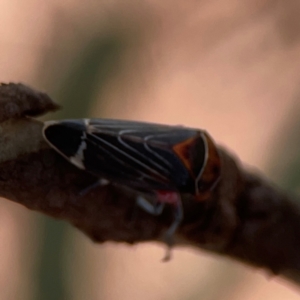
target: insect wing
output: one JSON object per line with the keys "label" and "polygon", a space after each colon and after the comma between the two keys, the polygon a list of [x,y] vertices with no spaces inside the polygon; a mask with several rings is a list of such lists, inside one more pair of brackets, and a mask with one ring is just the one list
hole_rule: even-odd
{"label": "insect wing", "polygon": [[[171,126],[129,121],[121,121],[102,119],[94,119],[90,120],[68,120],[46,123],[44,130],[44,135],[49,144],[76,166],[98,176],[138,189],[157,189],[176,190],[194,192],[194,177],[190,175],[193,163],[191,154],[195,147],[190,147],[193,143],[187,143],[189,147],[185,147],[186,141],[192,141],[199,138],[199,131],[176,126]],[[205,153],[201,150],[198,156],[203,165]]]}
{"label": "insect wing", "polygon": [[[190,178],[190,174],[180,159],[173,150],[174,145],[194,135],[196,133],[179,127],[175,127],[153,124],[126,121],[96,120],[91,120],[88,126],[87,141],[88,145],[87,149],[91,149],[85,160],[86,169],[94,169],[93,172],[100,170],[110,177],[124,182],[128,182],[136,188],[167,189],[173,189],[186,185]],[[95,161],[99,161],[99,166],[95,166]]]}

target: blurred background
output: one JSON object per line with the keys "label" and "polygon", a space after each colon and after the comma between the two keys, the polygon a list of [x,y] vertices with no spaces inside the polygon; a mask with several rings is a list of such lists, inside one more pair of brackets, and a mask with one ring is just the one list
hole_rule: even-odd
{"label": "blurred background", "polygon": [[[64,106],[63,111],[46,117],[52,119],[61,118],[102,117],[138,120],[172,124],[179,124],[206,129],[217,142],[236,154],[247,167],[264,174],[283,187],[297,192],[300,178],[299,132],[300,62],[300,2],[296,0],[222,0],[174,1],[66,0],[0,0],[0,82],[22,82],[45,91]],[[300,299],[297,288],[289,283],[239,263],[191,248],[176,248],[171,263],[161,263],[165,249],[163,245],[147,243],[134,246],[111,243],[97,245],[68,224],[52,219],[0,198],[0,300],[90,299],[95,300],[157,299],[161,300],[268,299]]]}

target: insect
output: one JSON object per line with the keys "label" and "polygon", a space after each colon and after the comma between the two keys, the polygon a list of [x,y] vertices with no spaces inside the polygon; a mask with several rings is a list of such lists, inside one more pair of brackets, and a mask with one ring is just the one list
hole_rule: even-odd
{"label": "insect", "polygon": [[[220,177],[221,163],[218,150],[210,136],[203,130],[182,127],[130,121],[103,119],[82,119],[74,120],[49,121],[45,123],[43,131],[44,138],[53,148],[70,162],[79,168],[93,174],[99,178],[99,184],[110,181],[133,189],[138,193],[137,204],[148,212],[156,215],[160,214],[166,204],[171,205],[174,212],[174,219],[165,236],[167,245],[171,246],[173,236],[183,219],[183,213],[181,195],[186,194],[192,195],[196,201],[204,201],[216,185]],[[148,202],[149,197],[154,200]],[[166,259],[170,258],[168,253]]]}

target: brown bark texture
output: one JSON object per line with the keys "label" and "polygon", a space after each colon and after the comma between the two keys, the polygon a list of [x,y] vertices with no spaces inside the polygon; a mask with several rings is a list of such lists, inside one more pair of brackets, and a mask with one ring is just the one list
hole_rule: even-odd
{"label": "brown bark texture", "polygon": [[[134,193],[122,187],[112,184],[97,187],[84,195],[80,195],[81,191],[95,182],[97,178],[75,167],[49,147],[42,137],[43,123],[34,119],[34,117],[59,108],[46,94],[34,90],[22,84],[1,84],[0,92],[0,196],[21,204],[28,208],[68,222],[72,224],[96,242],[115,241],[132,244],[144,241],[163,241],[164,234],[172,220],[172,212],[170,207],[166,207],[160,216],[150,215],[137,207]],[[262,268],[270,273],[283,276],[299,284],[300,280],[300,203],[298,198],[282,191],[277,188],[260,175],[254,174],[244,169],[235,157],[220,147],[222,164],[221,179],[210,198],[201,203],[183,197],[184,220],[175,236],[175,244],[195,247],[230,257],[256,267]]]}

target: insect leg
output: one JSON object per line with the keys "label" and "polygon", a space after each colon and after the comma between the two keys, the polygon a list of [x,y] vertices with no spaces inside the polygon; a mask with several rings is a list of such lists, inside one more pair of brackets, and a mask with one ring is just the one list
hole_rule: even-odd
{"label": "insect leg", "polygon": [[168,261],[171,257],[171,249],[173,245],[173,238],[179,226],[183,219],[183,211],[181,199],[180,194],[174,191],[156,191],[156,202],[153,204],[146,200],[144,197],[140,196],[137,197],[137,205],[147,212],[154,215],[159,215],[161,214],[166,203],[167,203],[173,206],[173,211],[174,217],[173,221],[171,225],[168,229],[165,234],[164,240],[167,245],[167,251],[163,261]]}
{"label": "insect leg", "polygon": [[95,188],[99,187],[100,186],[104,186],[109,184],[109,181],[106,179],[102,178],[98,180],[94,183],[85,188],[81,191],[80,192],[80,196],[84,196],[88,193]]}
{"label": "insect leg", "polygon": [[165,203],[163,203],[156,201],[157,202],[153,204],[148,201],[143,197],[139,195],[138,197],[137,195],[136,201],[137,205],[145,211],[149,213],[149,214],[156,215],[156,216],[161,214],[165,206]]}
{"label": "insect leg", "polygon": [[171,249],[173,245],[174,241],[173,239],[174,235],[175,234],[183,219],[183,210],[181,200],[179,196],[179,200],[177,204],[173,207],[174,218],[173,222],[165,234],[165,241],[167,245],[167,251],[165,256],[163,259],[164,262],[169,261],[171,258]]}

